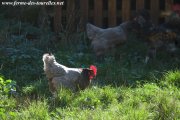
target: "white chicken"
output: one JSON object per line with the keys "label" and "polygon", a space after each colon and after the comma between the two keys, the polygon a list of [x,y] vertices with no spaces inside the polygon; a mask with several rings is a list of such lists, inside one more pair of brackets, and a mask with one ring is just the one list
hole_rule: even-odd
{"label": "white chicken", "polygon": [[49,82],[49,88],[50,90],[53,94],[57,92],[58,88],[63,87],[68,88],[73,91],[82,90],[83,90],[88,87],[91,82],[91,80],[95,77],[97,73],[97,69],[96,66],[92,65],[91,64],[90,68],[69,68],[56,62],[54,55],[50,54],[45,54],[43,55],[44,69],[45,73],[47,78],[48,78]]}

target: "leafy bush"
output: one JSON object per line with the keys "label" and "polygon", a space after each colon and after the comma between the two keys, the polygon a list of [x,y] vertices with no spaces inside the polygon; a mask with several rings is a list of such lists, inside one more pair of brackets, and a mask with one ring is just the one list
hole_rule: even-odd
{"label": "leafy bush", "polygon": [[[50,32],[47,34],[48,31],[45,31],[26,23],[22,23],[20,22],[18,23],[14,21],[13,20],[8,23],[4,22],[7,20],[0,20],[0,24],[3,23],[2,27],[0,30],[0,55],[1,57],[0,62],[1,70],[0,68],[1,73],[16,80],[18,84],[24,85],[29,81],[34,81],[40,78],[41,77],[43,72],[42,69],[43,63],[42,65],[42,60],[43,50],[47,50],[49,42],[51,41],[52,33]],[[5,24],[9,24],[9,26],[5,25],[4,27],[3,25]]]}
{"label": "leafy bush", "polygon": [[42,51],[36,49],[30,48],[26,47],[27,48],[11,49],[12,54],[5,56],[1,59],[3,64],[3,69],[2,73],[7,76],[13,77],[18,83],[23,85],[24,84],[28,81],[25,80],[34,80],[40,77],[42,72],[42,64],[40,60],[41,60]]}
{"label": "leafy bush", "polygon": [[11,80],[10,79],[6,80],[5,79],[1,74],[0,76],[0,95],[8,95],[12,92],[15,92],[16,90],[16,82]]}
{"label": "leafy bush", "polygon": [[1,74],[0,77],[0,100],[1,98],[0,103],[0,119],[12,119],[16,117],[16,114],[14,109],[16,106],[16,100],[10,97],[9,99],[10,94],[11,95],[17,95],[16,90],[16,82],[11,80],[10,79],[6,80],[5,79]]}

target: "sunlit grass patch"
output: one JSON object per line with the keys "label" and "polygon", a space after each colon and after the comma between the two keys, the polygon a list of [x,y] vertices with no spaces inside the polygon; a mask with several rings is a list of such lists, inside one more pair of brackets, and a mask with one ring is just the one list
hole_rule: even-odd
{"label": "sunlit grass patch", "polygon": [[173,71],[169,71],[165,74],[163,80],[164,78],[163,82],[164,80],[166,84],[177,86],[179,89],[180,85],[180,71],[179,70],[175,70]]}
{"label": "sunlit grass patch", "polygon": [[22,105],[22,109],[18,112],[18,114],[16,118],[18,120],[18,119],[25,120],[38,120],[36,119],[41,120],[49,120],[50,118],[48,110],[48,106],[46,101],[45,100],[43,101],[33,101],[28,105],[30,106],[28,106],[23,107]]}

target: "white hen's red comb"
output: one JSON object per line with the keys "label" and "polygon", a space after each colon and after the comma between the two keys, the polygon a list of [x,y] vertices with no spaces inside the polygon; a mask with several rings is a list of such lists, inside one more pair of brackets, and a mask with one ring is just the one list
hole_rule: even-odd
{"label": "white hen's red comb", "polygon": [[97,67],[93,65],[92,66],[91,64],[90,69],[93,70],[94,76],[92,78],[96,76],[97,72]]}

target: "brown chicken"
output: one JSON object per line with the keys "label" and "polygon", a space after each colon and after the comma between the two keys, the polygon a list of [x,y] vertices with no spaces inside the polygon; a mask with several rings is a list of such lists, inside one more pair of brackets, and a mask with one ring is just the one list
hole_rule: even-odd
{"label": "brown chicken", "polygon": [[164,31],[160,31],[158,32],[154,32],[149,34],[147,39],[148,41],[149,48],[145,61],[146,64],[148,62],[149,58],[155,58],[156,56],[156,51],[162,49],[165,51],[166,51],[172,54],[177,50],[176,45],[176,40],[177,36],[175,32],[168,31],[162,32]]}
{"label": "brown chicken", "polygon": [[166,22],[162,24],[158,25],[153,24],[151,21],[149,12],[146,10],[141,10],[137,13],[141,16],[147,21],[145,25],[138,30],[138,36],[143,42],[147,43],[149,49],[147,51],[145,62],[146,63],[148,62],[150,58],[155,58],[156,56],[157,51],[161,51],[160,50],[170,53],[170,55],[174,55],[175,52],[176,54],[178,42],[178,36],[177,29],[179,29],[180,21],[178,13],[174,12],[180,10],[178,5],[175,6],[172,6],[172,12],[167,13],[169,14],[163,13],[169,16]]}
{"label": "brown chicken", "polygon": [[95,77],[97,73],[97,69],[96,66],[92,65],[91,64],[90,68],[69,68],[56,62],[54,55],[50,54],[45,54],[43,55],[44,69],[45,73],[47,78],[48,78],[49,84],[49,88],[50,90],[53,94],[57,92],[58,90],[58,88],[63,87],[67,88],[73,91],[83,90],[89,86],[91,82],[91,80]]}

